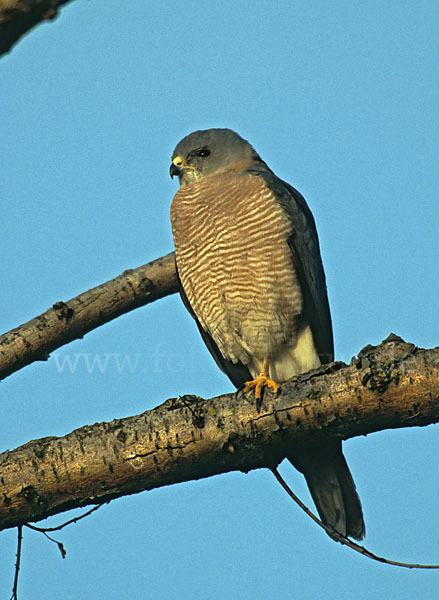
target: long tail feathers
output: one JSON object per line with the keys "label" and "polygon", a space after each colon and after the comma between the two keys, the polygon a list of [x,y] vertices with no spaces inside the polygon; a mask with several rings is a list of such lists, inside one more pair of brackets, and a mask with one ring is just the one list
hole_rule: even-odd
{"label": "long tail feathers", "polygon": [[324,443],[300,449],[300,452],[289,454],[288,458],[296,468],[304,474],[313,499],[323,523],[345,536],[349,536],[360,541],[365,536],[365,529],[361,505],[354,482],[341,449],[341,440],[331,440]]}

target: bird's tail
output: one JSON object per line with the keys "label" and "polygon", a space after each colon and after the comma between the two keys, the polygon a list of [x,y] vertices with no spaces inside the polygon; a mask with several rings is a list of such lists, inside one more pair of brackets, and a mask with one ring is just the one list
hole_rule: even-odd
{"label": "bird's tail", "polygon": [[287,457],[297,469],[303,473],[305,477],[318,512],[323,523],[332,528],[344,536],[349,536],[360,541],[365,536],[365,529],[361,505],[352,476],[343,455],[340,440],[331,440],[304,448],[297,452],[290,453]]}

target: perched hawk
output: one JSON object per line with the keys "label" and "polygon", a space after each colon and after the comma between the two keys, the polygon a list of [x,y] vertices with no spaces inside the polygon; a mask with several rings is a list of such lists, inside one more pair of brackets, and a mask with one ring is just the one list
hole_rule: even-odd
{"label": "perched hawk", "polygon": [[[183,301],[196,321],[204,341],[217,363],[237,388],[254,389],[258,404],[265,386],[277,391],[280,384],[294,376],[333,360],[333,336],[325,280],[314,219],[304,199],[299,192],[276,176],[248,142],[229,129],[211,129],[192,133],[179,142],[173,154],[170,174],[179,176],[180,188],[172,201],[171,214],[177,269]],[[340,440],[332,439],[309,447],[306,452],[291,452],[287,458],[304,474],[322,521],[343,535],[361,539],[365,532],[361,506],[353,480],[343,455]]]}

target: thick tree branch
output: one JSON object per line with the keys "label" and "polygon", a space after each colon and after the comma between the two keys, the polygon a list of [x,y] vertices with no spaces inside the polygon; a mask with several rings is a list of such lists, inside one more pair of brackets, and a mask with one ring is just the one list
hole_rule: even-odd
{"label": "thick tree branch", "polygon": [[37,360],[47,360],[53,350],[76,339],[81,338],[87,333],[121,315],[134,309],[176,292],[177,286],[174,258],[174,253],[170,254],[135,269],[126,271],[119,276],[66,302],[58,301],[48,311],[26,323],[0,336],[0,380],[29,364]]}
{"label": "thick tree branch", "polygon": [[285,446],[310,444],[323,436],[339,436],[344,439],[388,428],[428,425],[439,421],[439,349],[420,350],[392,335],[381,346],[365,348],[349,366],[336,363],[303,375],[284,385],[281,394],[275,397],[267,392],[260,411],[256,411],[253,394],[233,394],[207,400],[192,396],[169,400],[160,406],[141,415],[83,427],[62,438],[50,437],[30,442],[24,446],[0,455],[0,479],[2,483],[0,502],[0,529],[38,520],[72,508],[107,502],[113,498],[183,481],[201,478],[234,470],[248,471],[260,467],[277,465],[285,456]]}
{"label": "thick tree branch", "polygon": [[9,51],[12,47],[23,35],[40,22],[51,20],[57,16],[58,12],[58,8],[72,0],[0,0],[0,55]]}

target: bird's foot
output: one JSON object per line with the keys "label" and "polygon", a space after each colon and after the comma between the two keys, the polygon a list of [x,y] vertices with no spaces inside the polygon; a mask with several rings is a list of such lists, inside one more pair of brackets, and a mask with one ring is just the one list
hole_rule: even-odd
{"label": "bird's foot", "polygon": [[278,393],[280,386],[274,381],[270,379],[265,373],[261,373],[253,380],[245,382],[244,393],[254,389],[257,406],[259,407],[261,403],[263,391],[266,386],[272,389],[274,393]]}
{"label": "bird's foot", "polygon": [[260,374],[253,380],[245,382],[244,393],[254,389],[255,393],[256,405],[258,412],[260,408],[262,401],[263,391],[265,387],[271,388],[276,395],[280,388],[279,384],[269,378],[269,358],[264,358],[263,365]]}

